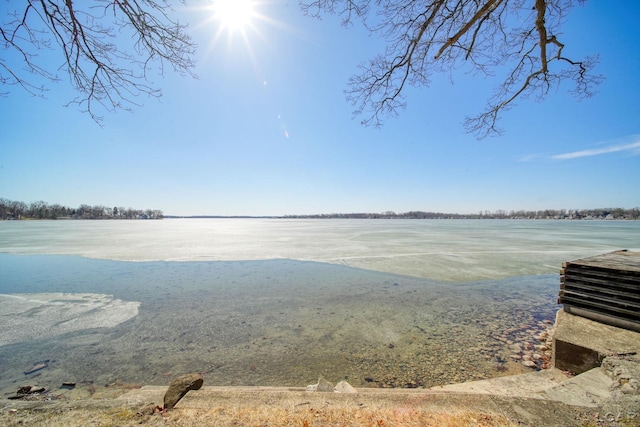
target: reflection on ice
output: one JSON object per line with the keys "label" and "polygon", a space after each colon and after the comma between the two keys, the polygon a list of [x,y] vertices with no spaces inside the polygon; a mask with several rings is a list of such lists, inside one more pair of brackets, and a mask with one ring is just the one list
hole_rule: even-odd
{"label": "reflection on ice", "polygon": [[85,256],[95,258],[134,261],[211,261],[291,259],[336,263],[366,269],[454,282],[501,278],[524,275],[556,273],[564,261],[625,248],[640,250],[640,221],[542,221],[508,220],[351,220],[223,219],[169,219],[161,221],[14,221],[0,224],[0,239],[3,252],[29,254],[47,253]]}

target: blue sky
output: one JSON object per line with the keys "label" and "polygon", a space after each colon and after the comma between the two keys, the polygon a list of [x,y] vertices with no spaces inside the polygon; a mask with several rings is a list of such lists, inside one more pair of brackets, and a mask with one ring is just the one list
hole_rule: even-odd
{"label": "blue sky", "polygon": [[[640,4],[632,0],[614,9],[608,2],[588,1],[570,12],[562,34],[567,56],[601,55],[597,71],[606,77],[595,97],[579,102],[567,93],[568,85],[550,94],[543,103],[523,99],[501,118],[505,135],[478,141],[461,127],[465,116],[478,114],[499,81],[458,74],[436,76],[429,87],[408,90],[406,109],[379,129],[362,127],[342,93],[359,63],[382,51],[384,44],[357,26],[344,29],[337,18],[315,19],[302,15],[295,1],[274,1],[257,5],[258,14],[244,35],[223,33],[209,11],[195,8],[181,12],[197,45],[197,80],[170,73],[152,79],[164,94],[160,99],[136,99],[143,105],[130,112],[105,113],[102,128],[75,107],[62,106],[76,96],[64,80],[51,85],[45,99],[35,98],[15,88],[0,103],[0,197],[28,202],[39,200],[75,207],[84,203],[160,210],[173,215],[268,215],[419,210],[470,213],[486,210],[640,207],[640,37]],[[3,1],[1,10],[11,7]]]}

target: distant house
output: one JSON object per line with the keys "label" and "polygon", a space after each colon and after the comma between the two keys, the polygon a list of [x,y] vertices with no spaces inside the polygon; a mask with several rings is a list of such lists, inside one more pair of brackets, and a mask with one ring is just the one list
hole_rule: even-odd
{"label": "distant house", "polygon": [[142,219],[148,219],[148,215],[146,213],[142,213],[139,218]]}

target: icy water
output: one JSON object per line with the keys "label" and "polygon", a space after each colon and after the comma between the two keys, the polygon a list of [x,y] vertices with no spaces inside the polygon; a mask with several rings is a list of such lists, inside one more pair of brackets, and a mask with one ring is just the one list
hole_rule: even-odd
{"label": "icy water", "polygon": [[[211,220],[115,221],[0,221],[0,317],[0,329],[10,332],[0,336],[0,391],[13,394],[18,386],[33,382],[53,389],[70,380],[86,391],[112,384],[166,384],[175,375],[194,371],[203,372],[206,385],[259,385],[302,386],[315,383],[320,374],[334,383],[346,378],[353,386],[398,387],[423,387],[521,372],[527,369],[509,357],[515,348],[535,345],[534,338],[554,316],[559,283],[557,272],[563,261],[624,248],[639,250],[640,226],[639,222],[300,220]],[[48,367],[27,375],[23,372],[48,359]]]}

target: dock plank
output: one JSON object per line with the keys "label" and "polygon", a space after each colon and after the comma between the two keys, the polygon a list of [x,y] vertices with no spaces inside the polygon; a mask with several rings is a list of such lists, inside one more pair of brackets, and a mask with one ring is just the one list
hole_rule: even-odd
{"label": "dock plank", "polygon": [[610,324],[640,331],[640,252],[634,252],[623,250],[582,259],[564,262],[560,274],[560,288],[558,302],[564,305],[566,310],[576,306],[582,315]]}

